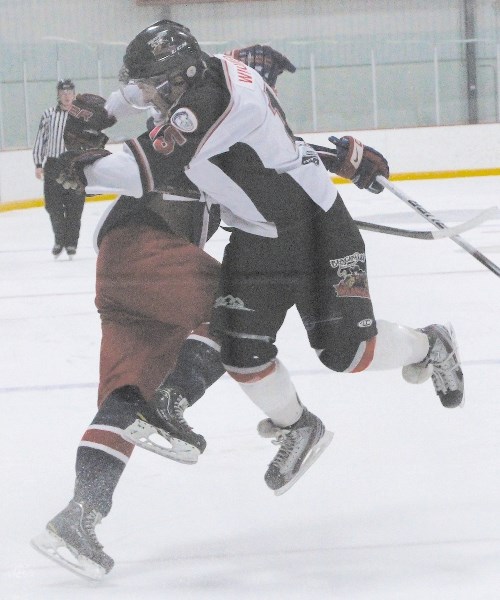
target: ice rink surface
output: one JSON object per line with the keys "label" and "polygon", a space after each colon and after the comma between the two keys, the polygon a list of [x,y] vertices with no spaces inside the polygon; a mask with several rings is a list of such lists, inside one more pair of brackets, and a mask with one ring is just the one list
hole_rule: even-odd
{"label": "ice rink surface", "polygon": [[[77,443],[95,413],[100,327],[93,301],[95,258],[92,233],[107,202],[86,204],[78,254],[74,261],[51,259],[52,236],[47,215],[42,208],[0,214],[1,325],[0,398],[4,423],[0,437],[1,489],[0,595],[1,599],[84,600],[94,599],[251,600],[498,600],[500,596],[500,279],[451,241],[419,241],[366,232],[369,280],[377,316],[416,327],[435,322],[453,322],[459,341],[465,377],[466,406],[450,411],[441,406],[430,381],[417,387],[404,382],[399,371],[345,375],[330,372],[319,363],[294,312],[290,313],[278,340],[281,357],[291,372],[303,402],[335,433],[333,443],[301,481],[285,495],[277,498],[264,485],[263,475],[277,448],[255,433],[261,414],[225,375],[187,415],[188,422],[208,439],[208,448],[196,466],[180,465],[137,448],[116,491],[113,510],[96,531],[106,550],[117,561],[114,570],[99,584],[88,583],[36,553],[28,543],[71,498]],[[448,224],[456,224],[493,205],[500,205],[500,177],[398,183],[407,193]],[[387,191],[377,197],[348,185],[339,188],[355,218],[408,228],[433,228]],[[499,217],[462,236],[499,265],[500,261],[500,221]],[[209,251],[220,258],[225,240],[223,231],[210,242]]]}

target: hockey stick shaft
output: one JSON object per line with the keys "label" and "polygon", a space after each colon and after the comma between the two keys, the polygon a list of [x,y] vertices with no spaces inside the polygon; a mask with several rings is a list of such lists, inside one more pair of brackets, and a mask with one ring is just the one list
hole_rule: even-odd
{"label": "hockey stick shaft", "polygon": [[409,230],[387,226],[358,220],[355,220],[357,227],[362,230],[391,235],[403,237],[406,237],[423,240],[432,240],[436,239],[433,231],[427,231]]}
{"label": "hockey stick shaft", "polygon": [[[439,229],[443,230],[447,228],[445,224],[438,219],[431,213],[417,202],[408,196],[401,190],[391,182],[384,177],[379,175],[376,179],[383,187],[387,189],[404,202],[429,222]],[[452,235],[450,238],[472,256],[500,278],[500,267],[494,263],[477,249],[458,235]]]}
{"label": "hockey stick shaft", "polygon": [[369,231],[383,233],[398,236],[424,240],[434,240],[447,238],[455,236],[465,231],[472,229],[487,220],[496,216],[500,213],[497,207],[492,207],[480,213],[475,217],[456,226],[452,227],[445,227],[437,231],[428,231],[410,230],[386,226],[368,222],[360,221],[356,221],[357,226],[361,229]]}

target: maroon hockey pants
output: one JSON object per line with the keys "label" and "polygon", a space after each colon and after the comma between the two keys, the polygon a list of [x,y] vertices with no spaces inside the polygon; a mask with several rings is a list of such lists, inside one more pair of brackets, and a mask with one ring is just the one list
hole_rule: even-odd
{"label": "maroon hockey pants", "polygon": [[144,225],[128,225],[112,229],[102,241],[97,260],[96,289],[96,306],[101,317],[102,333],[100,360],[99,406],[113,390],[126,385],[137,386],[145,398],[149,398],[168,373],[173,369],[180,347],[190,332],[209,320],[219,280],[220,264],[196,246],[173,234]]}

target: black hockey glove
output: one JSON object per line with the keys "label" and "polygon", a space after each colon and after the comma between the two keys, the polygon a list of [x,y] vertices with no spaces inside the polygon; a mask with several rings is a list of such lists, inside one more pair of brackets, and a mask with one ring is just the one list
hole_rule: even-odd
{"label": "black hockey glove", "polygon": [[364,146],[360,141],[350,136],[345,136],[339,139],[332,135],[328,140],[335,145],[337,150],[337,161],[329,169],[342,177],[349,179],[360,189],[366,189],[371,192],[377,194],[384,190],[382,185],[376,181],[376,177],[380,175],[386,178],[389,178],[389,168],[388,163],[384,156],[374,149],[368,146]]}
{"label": "black hockey glove", "polygon": [[282,74],[285,70],[292,73],[296,72],[296,68],[286,56],[275,50],[269,46],[256,45],[248,47],[232,50],[227,54],[238,60],[257,71],[263,78],[270,87],[275,87],[278,76]]}
{"label": "black hockey glove", "polygon": [[68,151],[60,155],[58,159],[58,174],[55,181],[66,190],[70,189],[84,193],[87,182],[83,169],[88,165],[92,164],[101,158],[111,154],[109,151],[101,148],[94,148],[83,152],[73,151]]}
{"label": "black hockey glove", "polygon": [[87,94],[78,94],[69,109],[64,134],[64,140],[67,151],[82,151],[94,148],[102,148],[109,139],[101,130],[110,127],[116,123],[116,118],[108,114],[104,107],[106,100],[100,96],[86,93]]}

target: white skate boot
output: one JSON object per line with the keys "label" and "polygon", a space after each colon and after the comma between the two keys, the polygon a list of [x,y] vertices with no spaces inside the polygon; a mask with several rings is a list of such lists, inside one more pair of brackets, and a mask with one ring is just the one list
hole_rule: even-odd
{"label": "white skate boot", "polygon": [[403,367],[403,378],[410,383],[421,383],[431,377],[437,394],[443,406],[449,408],[454,408],[463,404],[464,398],[464,379],[458,354],[458,349],[452,325],[447,326],[435,324],[420,329],[429,337],[429,352],[423,361]]}
{"label": "white skate boot", "polygon": [[282,495],[292,487],[305,473],[319,457],[331,442],[333,437],[333,433],[326,431],[322,421],[304,407],[302,415],[298,421],[289,427],[277,427],[270,418],[259,422],[258,431],[261,436],[267,438],[275,437],[272,443],[280,446],[278,453],[270,464],[264,478],[267,485],[274,491],[275,495]]}

